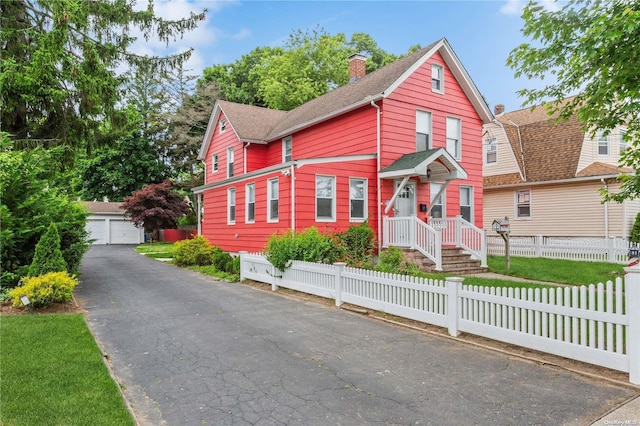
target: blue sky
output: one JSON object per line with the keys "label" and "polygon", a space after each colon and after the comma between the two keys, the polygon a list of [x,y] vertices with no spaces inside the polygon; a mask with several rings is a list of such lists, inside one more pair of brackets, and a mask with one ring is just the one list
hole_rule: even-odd
{"label": "blue sky", "polygon": [[[526,41],[521,34],[522,22],[520,14],[525,2],[520,0],[482,1],[274,1],[156,0],[154,3],[157,15],[174,19],[187,15],[189,11],[199,12],[204,8],[208,9],[207,19],[197,29],[171,46],[170,51],[192,47],[196,50],[188,65],[194,74],[200,74],[203,68],[216,64],[233,62],[256,47],[282,45],[292,31],[321,27],[331,34],[344,33],[349,37],[355,32],[369,33],[382,49],[395,54],[405,53],[410,46],[417,44],[425,46],[445,36],[492,109],[496,103],[504,103],[507,111],[519,109],[523,101],[514,92],[525,87],[540,87],[540,82],[514,79],[512,70],[504,64],[511,49]],[[137,45],[136,49],[141,53],[157,53],[165,51],[163,45],[151,42]],[[546,7],[558,8],[551,0]]]}

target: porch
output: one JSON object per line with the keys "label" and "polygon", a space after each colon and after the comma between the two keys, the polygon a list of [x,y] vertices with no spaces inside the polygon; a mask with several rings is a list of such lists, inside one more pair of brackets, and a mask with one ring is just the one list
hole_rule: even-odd
{"label": "porch", "polygon": [[459,252],[466,253],[472,259],[479,261],[481,268],[487,268],[487,253],[486,232],[467,221],[460,216],[449,218],[437,219],[431,218],[427,224],[415,216],[393,217],[383,216],[383,247],[387,248],[393,246],[417,251],[434,264],[433,271],[444,271],[445,262],[453,256],[450,249],[454,248]]}

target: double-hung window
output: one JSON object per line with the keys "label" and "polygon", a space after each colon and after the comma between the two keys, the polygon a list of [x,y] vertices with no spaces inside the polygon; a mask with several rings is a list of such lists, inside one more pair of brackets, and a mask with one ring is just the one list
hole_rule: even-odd
{"label": "double-hung window", "polygon": [[626,150],[626,149],[628,146],[626,138],[626,131],[622,130],[620,130],[619,135],[619,152],[621,153]]}
{"label": "double-hung window", "polygon": [[331,176],[326,176],[316,175],[316,221],[335,221],[336,214],[335,191],[335,177]]}
{"label": "double-hung window", "polygon": [[461,120],[456,118],[451,117],[447,117],[446,122],[446,139],[447,151],[457,160],[461,160]]}
{"label": "double-hung window", "polygon": [[486,152],[485,163],[488,164],[497,163],[497,143],[496,138],[486,138],[485,141]]}
{"label": "double-hung window", "polygon": [[367,180],[358,178],[350,178],[350,221],[362,221],[366,219],[367,215]]}
{"label": "double-hung window", "polygon": [[469,186],[460,186],[460,216],[468,222],[473,223],[473,187]]}
{"label": "double-hung window", "polygon": [[424,151],[431,148],[431,113],[429,112],[417,110],[416,113],[416,152]]}
{"label": "double-hung window", "polygon": [[287,162],[292,161],[292,138],[293,137],[289,136],[287,137],[282,139],[282,148],[283,162]]}
{"label": "double-hung window", "polygon": [[245,219],[246,223],[255,223],[255,184],[251,183],[246,185],[246,217]]}
{"label": "double-hung window", "polygon": [[516,193],[516,218],[531,218],[531,190],[517,190]]}
{"label": "double-hung window", "polygon": [[236,189],[234,188],[229,188],[228,191],[228,198],[227,202],[228,206],[228,224],[235,224],[236,220]]}
{"label": "double-hung window", "polygon": [[597,139],[598,155],[601,156],[609,156],[610,154],[610,135],[605,136],[602,132],[598,132],[597,135]]}
{"label": "double-hung window", "polygon": [[218,171],[219,169],[219,161],[218,154],[216,153],[212,155],[212,173],[214,173]]}
{"label": "double-hung window", "polygon": [[279,181],[277,178],[268,180],[267,187],[267,195],[268,203],[267,220],[269,222],[277,222],[279,215]]}
{"label": "double-hung window", "polygon": [[233,177],[234,175],[234,149],[232,148],[228,148],[227,151],[227,166],[228,164],[227,171],[227,177]]}
{"label": "double-hung window", "polygon": [[432,207],[430,212],[431,218],[444,218],[446,214],[445,209],[445,192],[443,191],[441,195],[437,197],[438,193],[442,188],[443,184],[431,183],[430,186],[430,199]]}
{"label": "double-hung window", "polygon": [[444,93],[444,71],[443,66],[436,64],[432,64],[431,71],[432,91],[439,93]]}
{"label": "double-hung window", "polygon": [[219,133],[224,133],[226,129],[227,122],[228,121],[224,118],[220,120],[219,125]]}

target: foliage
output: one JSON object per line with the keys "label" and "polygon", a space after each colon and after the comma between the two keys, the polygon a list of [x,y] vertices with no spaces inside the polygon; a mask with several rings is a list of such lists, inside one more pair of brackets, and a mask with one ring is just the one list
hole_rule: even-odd
{"label": "foliage", "polygon": [[636,244],[640,243],[640,211],[636,216],[633,227],[632,228],[631,237],[631,241]]}
{"label": "foliage", "polygon": [[73,290],[78,283],[78,281],[75,275],[70,275],[66,272],[51,272],[35,277],[23,277],[20,286],[16,287],[9,292],[12,299],[12,303],[14,307],[22,306],[20,296],[27,296],[34,308],[41,307],[45,307],[53,303],[61,303],[71,300]]}
{"label": "foliage", "polygon": [[165,180],[170,175],[168,166],[162,162],[156,149],[149,140],[143,138],[139,131],[133,131],[123,136],[110,145],[99,149],[93,156],[82,163],[82,197],[87,200],[102,200],[105,196],[111,201],[121,201],[126,197],[139,190],[146,184],[153,183],[159,183]]}
{"label": "foliage", "polygon": [[279,270],[284,271],[290,267],[291,261],[296,260],[311,262],[326,263],[330,264],[334,263],[343,257],[344,251],[337,239],[334,235],[327,233],[320,233],[316,227],[310,227],[298,232],[288,232],[280,234],[273,234],[269,239],[265,251],[267,260]]}
{"label": "foliage", "polygon": [[214,253],[212,257],[212,263],[219,271],[226,272],[233,272],[233,257],[227,252],[221,250]]}
{"label": "foliage", "polygon": [[177,192],[173,190],[174,186],[171,181],[167,180],[159,184],[153,184],[147,185],[140,190],[125,198],[123,203],[123,207],[126,213],[137,227],[144,227],[145,233],[153,233],[162,229],[176,229],[178,219],[189,212],[189,207],[182,196]]}
{"label": "foliage", "polygon": [[231,273],[225,272],[218,270],[215,266],[211,265],[207,265],[205,266],[189,266],[188,269],[207,275],[215,277],[230,282],[237,282],[239,279],[239,275],[237,272]]}
{"label": "foliage", "polygon": [[380,253],[379,262],[375,269],[378,271],[382,272],[406,275],[414,275],[419,272],[419,268],[413,263],[405,259],[403,251],[395,247],[389,247]]}
{"label": "foliage", "polygon": [[[622,155],[621,165],[630,167],[636,170],[640,168],[640,104],[637,100],[640,96],[640,58],[637,47],[640,40],[640,5],[639,1],[570,0],[559,10],[546,10],[542,2],[530,2],[521,15],[524,21],[523,34],[531,38],[533,42],[520,45],[510,53],[507,64],[515,70],[516,77],[525,77],[531,80],[550,78],[555,81],[540,89],[525,89],[518,92],[529,106],[549,101],[546,105],[550,113],[558,113],[560,119],[567,119],[574,115],[593,133],[599,130],[606,134],[618,126],[627,127],[626,138],[630,146]],[[640,196],[640,176],[625,176],[619,193],[605,193],[607,199],[619,202]],[[580,93],[564,102],[560,102],[575,92]]]}
{"label": "foliage", "polygon": [[221,251],[218,247],[212,246],[204,236],[197,236],[196,237],[176,242],[174,245],[173,262],[180,266],[186,266],[197,265],[201,266],[206,265],[211,265],[214,261],[214,256]]}
{"label": "foliage", "polygon": [[34,149],[27,151],[13,151],[5,148],[0,150],[0,238],[0,253],[2,277],[2,285],[11,287],[16,285],[19,277],[24,275],[33,258],[36,244],[52,222],[58,224],[61,241],[61,249],[70,272],[76,272],[82,256],[88,248],[87,233],[85,228],[87,213],[81,205],[74,201],[75,197],[65,184],[65,176],[60,170],[61,159],[68,153],[63,149]]}
{"label": "foliage", "polygon": [[154,16],[153,3],[137,11],[130,1],[117,1],[35,0],[29,1],[9,0],[0,2],[0,37],[3,41],[3,59],[0,65],[0,85],[3,89],[0,121],[2,129],[12,134],[14,139],[21,142],[21,147],[63,145],[78,148],[84,143],[89,150],[98,137],[103,122],[117,126],[123,115],[115,107],[120,100],[120,90],[125,78],[114,71],[118,66],[127,65],[135,69],[164,70],[182,64],[192,51],[180,52],[165,58],[142,56],[130,51],[138,33],[147,40],[156,38],[167,44],[191,30],[205,17],[205,12],[173,21]]}
{"label": "foliage", "polygon": [[348,266],[361,267],[370,262],[376,248],[375,241],[375,234],[369,225],[367,220],[359,225],[352,225],[344,232],[338,236],[339,240],[344,247],[345,255],[345,261]]}
{"label": "foliage", "polygon": [[56,225],[52,222],[47,230],[37,243],[33,260],[29,268],[28,277],[35,277],[43,275],[52,272],[67,272],[67,265],[62,255],[60,248],[60,236]]}
{"label": "foliage", "polygon": [[1,422],[5,425],[45,425],[132,426],[136,424],[128,410],[104,362],[103,356],[87,326],[84,316],[80,314],[53,314],[49,315],[19,315],[3,316],[0,322],[0,370],[2,374],[2,392],[0,392]]}

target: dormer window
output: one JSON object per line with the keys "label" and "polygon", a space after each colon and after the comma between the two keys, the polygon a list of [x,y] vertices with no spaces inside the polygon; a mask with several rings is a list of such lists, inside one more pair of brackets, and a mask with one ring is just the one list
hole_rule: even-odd
{"label": "dormer window", "polygon": [[610,136],[608,135],[605,136],[602,132],[598,132],[597,137],[597,143],[598,155],[601,156],[609,156],[610,154]]}
{"label": "dormer window", "polygon": [[626,138],[626,131],[622,130],[620,130],[619,137],[619,152],[621,153],[626,150],[626,149],[628,146]]}
{"label": "dormer window", "polygon": [[444,77],[443,66],[436,64],[432,64],[431,70],[432,76],[431,75],[432,81],[432,91],[439,93],[444,93]]}
{"label": "dormer window", "polygon": [[285,163],[291,161],[292,161],[292,138],[293,137],[289,136],[282,139],[282,150],[283,162]]}
{"label": "dormer window", "polygon": [[497,145],[496,138],[486,138],[485,140],[486,152],[486,158],[485,162],[488,164],[496,163],[497,161]]}
{"label": "dormer window", "polygon": [[224,118],[220,120],[219,127],[219,133],[224,133],[226,129],[227,124],[227,120]]}

